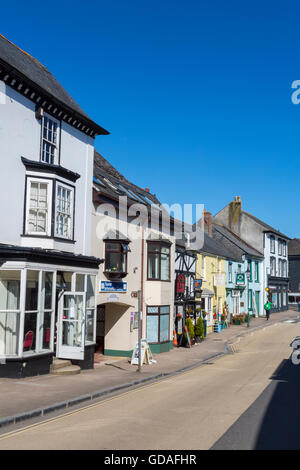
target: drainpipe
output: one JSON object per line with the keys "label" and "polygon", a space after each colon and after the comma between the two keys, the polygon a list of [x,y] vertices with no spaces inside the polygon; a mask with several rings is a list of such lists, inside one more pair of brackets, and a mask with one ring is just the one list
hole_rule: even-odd
{"label": "drainpipe", "polygon": [[142,314],[143,310],[143,281],[144,275],[143,277],[144,263],[144,229],[142,225],[141,247],[141,288],[138,294],[138,300],[139,322],[139,339],[138,337],[139,345],[139,357],[138,372],[142,373],[142,366],[141,341],[143,336],[142,332],[143,332],[143,318]]}

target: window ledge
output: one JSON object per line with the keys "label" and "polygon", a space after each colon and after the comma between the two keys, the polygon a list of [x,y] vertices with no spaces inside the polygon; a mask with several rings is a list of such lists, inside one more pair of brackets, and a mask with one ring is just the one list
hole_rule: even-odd
{"label": "window ledge", "polygon": [[104,271],[104,273],[107,277],[115,279],[119,278],[123,278],[127,276],[128,273],[127,272],[111,271]]}

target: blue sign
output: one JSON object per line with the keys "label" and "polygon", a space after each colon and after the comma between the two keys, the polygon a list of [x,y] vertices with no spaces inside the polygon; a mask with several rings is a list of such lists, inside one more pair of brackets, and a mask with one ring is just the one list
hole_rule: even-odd
{"label": "blue sign", "polygon": [[115,281],[101,281],[100,288],[100,292],[123,292],[123,293],[127,292],[127,282]]}

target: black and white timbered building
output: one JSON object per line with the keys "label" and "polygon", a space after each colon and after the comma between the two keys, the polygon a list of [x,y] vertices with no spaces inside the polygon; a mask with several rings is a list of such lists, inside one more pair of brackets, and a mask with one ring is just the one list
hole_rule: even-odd
{"label": "black and white timbered building", "polygon": [[96,277],[101,260],[91,256],[91,220],[94,142],[95,136],[109,133],[92,121],[43,65],[0,35],[0,154],[1,162],[0,183],[1,211],[0,246],[0,377],[20,377],[48,373],[54,357],[69,359],[83,367],[92,367],[96,327]]}
{"label": "black and white timbered building", "polygon": [[185,236],[183,235],[182,239],[177,239],[175,253],[175,290],[174,294],[175,306],[174,310],[175,314],[175,328],[177,333],[181,334],[186,317],[189,316],[196,320],[196,305],[200,306],[200,301],[199,297],[195,292],[196,269],[197,253],[188,248],[188,241],[185,240]]}

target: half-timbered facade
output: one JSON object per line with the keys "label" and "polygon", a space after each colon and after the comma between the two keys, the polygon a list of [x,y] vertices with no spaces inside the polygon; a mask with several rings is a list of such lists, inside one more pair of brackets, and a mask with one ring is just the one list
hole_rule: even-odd
{"label": "half-timbered facade", "polygon": [[174,295],[175,303],[175,307],[174,311],[175,315],[175,328],[177,333],[181,334],[186,317],[191,317],[196,321],[197,311],[196,306],[197,302],[195,294],[196,264],[197,258],[197,254],[189,249],[184,239],[176,241],[175,260],[175,290]]}

